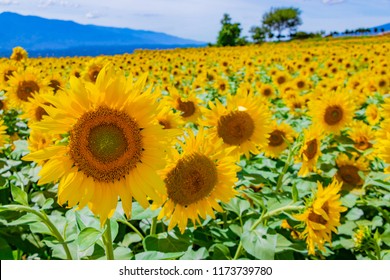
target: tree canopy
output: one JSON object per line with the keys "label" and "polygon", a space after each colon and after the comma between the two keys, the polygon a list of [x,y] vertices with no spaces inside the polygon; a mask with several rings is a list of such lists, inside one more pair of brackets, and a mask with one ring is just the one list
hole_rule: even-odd
{"label": "tree canopy", "polygon": [[303,23],[300,17],[301,12],[298,8],[290,7],[287,8],[281,7],[278,8],[273,8],[269,11],[264,14],[262,20],[262,25],[272,31],[277,32],[277,37],[280,38],[282,37],[282,32],[287,29],[291,35],[293,33],[297,30],[297,27]]}
{"label": "tree canopy", "polygon": [[240,35],[242,30],[240,26],[240,23],[232,23],[232,20],[229,14],[224,14],[222,19],[221,21],[222,27],[220,31],[219,32],[217,40],[217,46],[232,46],[241,45],[245,42],[245,38],[241,38]]}

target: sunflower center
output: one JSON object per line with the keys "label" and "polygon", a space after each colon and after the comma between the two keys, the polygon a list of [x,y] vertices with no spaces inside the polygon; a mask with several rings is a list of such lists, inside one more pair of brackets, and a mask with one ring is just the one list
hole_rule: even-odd
{"label": "sunflower center", "polygon": [[14,70],[7,70],[6,72],[5,70],[3,77],[4,77],[4,81],[6,82],[10,79],[8,78],[13,75]]}
{"label": "sunflower center", "polygon": [[275,130],[271,132],[269,139],[269,146],[276,147],[281,145],[284,143],[285,133],[283,131],[277,130]]}
{"label": "sunflower center", "polygon": [[54,94],[57,93],[57,92],[60,88],[61,85],[59,81],[53,79],[51,80],[50,81],[49,85],[52,89],[53,87]]}
{"label": "sunflower center", "polygon": [[239,145],[250,139],[253,133],[255,128],[254,121],[248,113],[244,111],[236,111],[226,115],[220,117],[218,124],[217,130],[219,136],[223,139],[224,143],[231,145]]}
{"label": "sunflower center", "polygon": [[360,169],[355,166],[351,165],[345,165],[340,167],[337,173],[342,179],[345,183],[352,185],[357,185],[360,183],[361,179],[358,173],[359,170]]}
{"label": "sunflower center", "polygon": [[0,109],[1,111],[4,107],[4,103],[1,99],[0,101]]}
{"label": "sunflower center", "polygon": [[76,166],[88,176],[93,177],[96,181],[105,182],[111,182],[116,180],[120,180],[128,174],[141,160],[143,148],[141,130],[137,122],[125,112],[109,108],[105,106],[100,106],[94,111],[87,112],[82,115],[72,129],[70,136],[70,154]]}
{"label": "sunflower center", "polygon": [[174,203],[186,206],[196,202],[206,197],[211,193],[218,181],[217,171],[215,163],[205,155],[195,153],[190,155],[185,156],[177,162],[176,166],[172,170],[167,173],[165,180],[164,179],[167,189],[168,195]]}
{"label": "sunflower center", "polygon": [[358,141],[356,141],[354,145],[357,149],[361,150],[365,150],[371,148],[372,146],[372,145],[368,140],[366,137],[360,137]]}
{"label": "sunflower center", "polygon": [[164,129],[168,129],[172,128],[171,124],[168,120],[164,119],[159,119],[158,121],[160,125],[162,125]]}
{"label": "sunflower center", "polygon": [[305,82],[303,81],[298,81],[297,86],[300,90],[301,89],[305,86]]}
{"label": "sunflower center", "polygon": [[[327,224],[327,220],[323,217],[322,216],[317,214],[313,212],[312,211],[309,215],[308,219],[313,222],[320,224],[325,225]],[[321,207],[328,216],[329,214],[329,206],[327,200]]]}
{"label": "sunflower center", "polygon": [[338,123],[342,120],[343,116],[343,110],[340,106],[336,105],[328,107],[327,106],[325,113],[325,118],[324,116],[325,122],[329,125],[334,125]]}
{"label": "sunflower center", "polygon": [[280,85],[286,82],[286,78],[283,76],[281,76],[277,78],[277,83]]}
{"label": "sunflower center", "polygon": [[[48,114],[45,109],[40,106],[36,108],[35,112],[35,116],[37,121],[41,121],[43,117],[43,116],[48,115]],[[45,102],[44,105],[52,105],[49,103]]]}
{"label": "sunflower center", "polygon": [[307,143],[307,147],[303,152],[306,156],[308,160],[309,160],[313,159],[316,155],[317,154],[318,144],[316,139],[314,139],[308,142]]}
{"label": "sunflower center", "polygon": [[179,98],[177,101],[178,107],[177,105],[177,109],[181,111],[182,112],[181,116],[185,118],[188,117],[192,116],[195,112],[195,104],[191,101],[183,101]]}
{"label": "sunflower center", "polygon": [[101,70],[101,67],[99,66],[94,66],[90,68],[88,72],[89,79],[94,83],[95,83],[98,75]]}
{"label": "sunflower center", "polygon": [[272,93],[271,89],[267,88],[263,90],[263,95],[266,96],[270,96]]}
{"label": "sunflower center", "polygon": [[28,101],[28,99],[32,97],[32,93],[37,92],[38,92],[40,88],[39,88],[38,84],[34,81],[29,80],[27,81],[23,81],[19,83],[17,90],[17,96],[20,100],[24,101]]}

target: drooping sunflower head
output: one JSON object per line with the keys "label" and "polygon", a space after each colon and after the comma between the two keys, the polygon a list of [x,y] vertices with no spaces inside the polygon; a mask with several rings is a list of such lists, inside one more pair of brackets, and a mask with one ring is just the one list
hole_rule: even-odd
{"label": "drooping sunflower head", "polygon": [[343,189],[349,191],[360,192],[360,188],[364,182],[362,178],[358,172],[364,172],[368,170],[368,164],[364,157],[359,157],[355,156],[350,158],[345,154],[340,154],[336,160],[337,170],[336,177],[338,181],[343,182]]}
{"label": "drooping sunflower head", "polygon": [[337,228],[340,224],[340,213],[345,211],[348,209],[341,205],[339,192],[342,186],[343,185],[336,180],[332,180],[334,181],[324,189],[320,182],[317,183],[317,191],[311,203],[310,202],[303,214],[295,215],[295,218],[305,223],[305,228],[299,237],[306,239],[309,254],[314,256],[317,246],[320,251],[325,251],[325,243],[327,242],[331,244],[332,240],[332,232],[337,233]]}
{"label": "drooping sunflower head", "polygon": [[303,139],[303,143],[297,159],[296,161],[303,163],[298,173],[299,176],[305,176],[312,171],[316,171],[316,167],[317,161],[321,153],[321,141],[323,137],[323,133],[320,127],[316,126],[311,126],[310,128],[304,131]]}
{"label": "drooping sunflower head", "polygon": [[289,143],[293,141],[295,135],[295,131],[291,128],[291,126],[285,123],[282,123],[278,124],[275,122],[273,122],[272,129],[268,139],[268,144],[264,149],[265,155],[274,158],[278,158],[281,153],[287,148]]}
{"label": "drooping sunflower head", "polygon": [[271,120],[270,113],[265,103],[258,97],[253,94],[249,94],[242,92],[233,96],[227,95],[227,104],[225,107],[219,100],[215,100],[216,104],[209,102],[210,109],[205,111],[206,120],[203,121],[203,125],[211,127],[209,135],[215,140],[222,139],[224,148],[231,148],[233,155],[238,156],[245,154],[248,159],[251,153],[256,154],[260,153],[260,149],[268,145],[268,138],[271,131]]}
{"label": "drooping sunflower head", "polygon": [[354,114],[354,104],[350,100],[348,94],[344,94],[339,92],[325,94],[318,100],[311,102],[310,107],[310,114],[312,117],[314,124],[320,126],[325,132],[332,133],[339,133],[346,125],[352,121]]}
{"label": "drooping sunflower head", "polygon": [[100,216],[101,224],[114,213],[119,195],[124,211],[129,217],[133,197],[145,208],[149,206],[148,198],[158,202],[165,191],[162,181],[155,171],[164,167],[164,155],[166,148],[165,135],[161,126],[156,122],[155,115],[157,111],[156,101],[150,91],[144,91],[145,79],[141,79],[134,83],[132,79],[128,79],[115,73],[111,66],[105,66],[99,74],[95,84],[89,83],[84,83],[81,79],[71,78],[69,90],[58,92],[50,101],[52,107],[46,107],[48,115],[38,123],[32,125],[34,130],[67,136],[63,141],[32,153],[26,156],[24,160],[45,161],[41,170],[39,184],[59,181],[58,194],[58,200],[61,205],[67,203],[68,207],[77,206],[82,209],[87,204],[94,214]]}
{"label": "drooping sunflower head", "polygon": [[234,189],[234,185],[237,180],[236,174],[239,169],[233,157],[224,155],[219,147],[223,144],[219,141],[212,143],[206,139],[202,128],[195,137],[191,131],[183,144],[181,142],[182,154],[174,151],[168,162],[167,166],[161,173],[165,183],[167,194],[165,202],[159,216],[160,219],[164,217],[170,219],[169,230],[178,225],[181,232],[184,232],[188,223],[188,219],[192,221],[194,226],[200,222],[200,218],[205,219],[207,215],[215,218],[213,210],[222,211],[219,201],[227,202],[237,193]]}
{"label": "drooping sunflower head", "polygon": [[28,54],[26,50],[23,48],[19,46],[14,48],[13,47],[13,51],[10,57],[11,60],[14,60],[18,62],[25,60],[28,58]]}
{"label": "drooping sunflower head", "polygon": [[348,134],[351,139],[354,143],[354,147],[358,150],[362,152],[364,152],[369,149],[372,148],[374,140],[375,140],[375,134],[371,127],[363,122],[364,121],[354,121],[351,126],[351,130],[348,131]]}

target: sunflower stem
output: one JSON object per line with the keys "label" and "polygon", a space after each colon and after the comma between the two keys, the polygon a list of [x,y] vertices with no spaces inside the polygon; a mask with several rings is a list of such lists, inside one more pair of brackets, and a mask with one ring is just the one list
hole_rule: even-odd
{"label": "sunflower stem", "polygon": [[57,228],[51,221],[44,211],[38,211],[27,206],[17,205],[3,205],[5,206],[0,206],[0,210],[4,209],[5,210],[17,211],[21,211],[34,214],[35,215],[39,217],[42,221],[49,229],[63,247],[68,260],[72,260],[72,256],[70,252],[69,248],[66,242]]}
{"label": "sunflower stem", "polygon": [[132,229],[141,239],[142,241],[145,238],[141,232],[132,224],[126,220],[119,219],[118,222],[122,223],[126,225]]}
{"label": "sunflower stem", "polygon": [[294,148],[290,148],[289,151],[287,159],[283,168],[282,172],[279,177],[277,183],[276,188],[276,192],[279,192],[282,186],[283,180],[286,173],[290,165],[291,160],[294,154],[293,149]]}
{"label": "sunflower stem", "polygon": [[[281,207],[267,213],[265,208],[257,221],[254,223],[250,229],[250,231],[251,231],[255,230],[258,225],[262,223],[265,219],[267,219],[284,211],[294,211],[301,210],[305,208],[305,206],[299,205],[293,205],[289,204]],[[242,239],[237,248],[235,255],[233,259],[237,260],[240,255],[241,255],[243,247],[242,243]]]}
{"label": "sunflower stem", "polygon": [[156,234],[157,222],[157,217],[153,217],[150,231],[150,235],[154,235]]}
{"label": "sunflower stem", "polygon": [[112,239],[111,230],[110,219],[107,219],[106,222],[106,229],[103,235],[103,239],[105,246],[106,250],[106,254],[107,260],[114,260],[113,244]]}

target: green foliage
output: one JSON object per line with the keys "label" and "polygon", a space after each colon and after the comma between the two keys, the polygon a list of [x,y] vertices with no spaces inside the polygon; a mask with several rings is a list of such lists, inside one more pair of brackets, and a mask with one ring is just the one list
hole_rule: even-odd
{"label": "green foliage", "polygon": [[222,19],[221,21],[222,27],[220,31],[219,32],[216,45],[219,46],[234,46],[247,44],[245,38],[240,38],[240,35],[242,30],[240,26],[240,23],[233,23],[231,22],[231,18],[228,14],[224,14]]}
{"label": "green foliage", "polygon": [[273,8],[269,11],[264,14],[262,20],[262,25],[270,29],[269,30],[277,32],[277,38],[280,39],[284,30],[289,30],[290,34],[296,31],[297,27],[303,23],[300,17],[301,12],[298,8],[290,7],[287,8],[281,7],[277,8]]}

